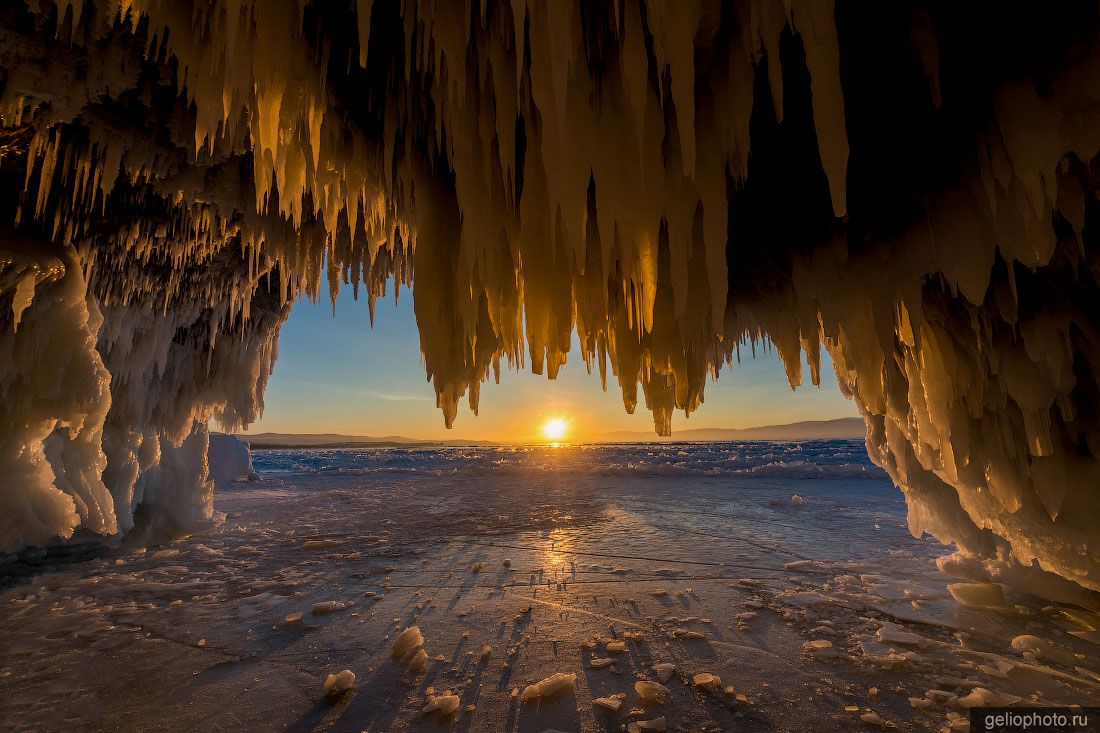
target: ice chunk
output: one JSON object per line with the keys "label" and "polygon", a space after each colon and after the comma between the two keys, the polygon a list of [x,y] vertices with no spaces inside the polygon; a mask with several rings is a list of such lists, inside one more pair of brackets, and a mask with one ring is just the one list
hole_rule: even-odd
{"label": "ice chunk", "polygon": [[346,692],[354,687],[356,676],[352,671],[346,669],[334,674],[329,674],[326,679],[324,687],[325,694],[329,696],[337,696]]}
{"label": "ice chunk", "polygon": [[711,673],[698,673],[693,676],[693,683],[695,687],[711,692],[718,692],[721,688],[721,678]]}
{"label": "ice chunk", "polygon": [[1050,642],[1032,635],[1020,635],[1015,637],[1011,641],[1011,646],[1012,650],[1019,653],[1032,652],[1037,655],[1041,655],[1045,651],[1049,650],[1052,646]]}
{"label": "ice chunk", "polygon": [[1073,630],[1068,632],[1070,635],[1091,643],[1094,644],[1100,645],[1100,630],[1088,631]]}
{"label": "ice chunk", "polygon": [[407,668],[411,671],[416,672],[424,668],[428,660],[427,654],[423,649],[419,649],[412,655],[407,664]]}
{"label": "ice chunk", "polygon": [[959,698],[958,704],[964,708],[995,706],[1005,706],[1014,705],[1022,700],[1022,698],[1014,695],[996,692],[982,687],[975,687],[968,695]]}
{"label": "ice chunk", "polygon": [[663,683],[668,682],[672,677],[676,669],[676,665],[671,663],[660,663],[652,666],[651,668],[658,680]]}
{"label": "ice chunk", "polygon": [[872,711],[861,714],[860,719],[866,724],[879,727],[886,727],[887,723],[882,717]]}
{"label": "ice chunk", "polygon": [[331,600],[320,602],[313,605],[311,611],[315,615],[321,615],[347,609],[353,604],[350,602],[345,602],[337,600]]}
{"label": "ice chunk", "polygon": [[394,660],[400,664],[404,664],[410,671],[417,671],[423,668],[428,661],[428,657],[423,648],[424,638],[418,626],[413,626],[407,628],[398,635],[393,645],[391,653]]}
{"label": "ice chunk", "polygon": [[969,607],[998,609],[1006,607],[1006,603],[1001,585],[993,583],[954,583],[947,586],[948,591],[958,603]]}
{"label": "ice chunk", "polygon": [[245,481],[258,478],[254,472],[249,444],[239,436],[212,432],[209,437],[208,454],[209,478],[219,484],[228,482]]}
{"label": "ice chunk", "polygon": [[324,540],[308,540],[302,543],[302,549],[307,550],[315,550],[331,548],[340,546],[344,543],[339,540],[328,539]]}
{"label": "ice chunk", "polygon": [[954,711],[949,711],[946,716],[947,728],[950,733],[971,733],[971,728],[969,718]]}
{"label": "ice chunk", "polygon": [[437,713],[442,717],[453,715],[458,709],[460,705],[460,699],[458,695],[453,694],[449,690],[440,695],[432,697],[422,710],[422,715],[427,715],[433,713]]}
{"label": "ice chunk", "polygon": [[552,698],[567,691],[572,690],[575,684],[577,675],[573,673],[557,673],[524,688],[522,695],[523,703]]}
{"label": "ice chunk", "polygon": [[647,680],[639,680],[634,686],[636,692],[643,701],[663,704],[670,691],[669,688],[661,684]]}
{"label": "ice chunk", "polygon": [[925,639],[919,635],[905,630],[899,625],[888,622],[884,622],[882,627],[876,633],[876,639],[882,643],[906,646],[918,646],[923,644]]}
{"label": "ice chunk", "polygon": [[700,640],[705,638],[704,634],[700,632],[692,630],[680,628],[671,630],[670,634],[674,639],[689,640]]}

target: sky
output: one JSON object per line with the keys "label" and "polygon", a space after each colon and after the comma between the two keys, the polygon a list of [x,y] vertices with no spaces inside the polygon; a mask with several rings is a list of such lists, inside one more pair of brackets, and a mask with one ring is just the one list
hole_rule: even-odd
{"label": "sky", "polygon": [[[554,418],[565,420],[568,440],[587,440],[613,431],[653,432],[652,420],[639,389],[639,404],[634,415],[626,414],[617,384],[609,374],[608,391],[601,390],[598,374],[588,374],[576,342],[556,381],[525,372],[503,371],[500,384],[483,384],[477,417],[463,401],[453,430],[447,430],[424,371],[410,290],[404,289],[396,306],[392,296],[377,302],[375,324],[372,330],[366,299],[356,301],[346,286],[337,298],[335,313],[327,297],[315,304],[303,299],[295,304],[278,343],[279,356],[266,393],[264,415],[247,432],[328,433],[363,436],[399,436],[418,439],[528,441],[541,440],[544,423]],[[672,430],[695,428],[739,428],[859,415],[853,403],[841,396],[828,358],[822,364],[822,387],[814,387],[805,368],[802,387],[792,392],[774,349],[760,354],[754,360],[743,352],[741,364],[722,369],[719,380],[706,385],[704,403],[686,420],[681,410],[673,416]]]}

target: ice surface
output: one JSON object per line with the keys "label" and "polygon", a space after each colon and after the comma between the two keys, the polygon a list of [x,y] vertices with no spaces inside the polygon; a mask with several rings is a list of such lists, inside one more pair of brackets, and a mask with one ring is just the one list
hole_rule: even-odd
{"label": "ice surface", "polygon": [[[1069,634],[1097,620],[1075,608],[1006,593],[1009,610],[987,611],[957,604],[933,561],[945,550],[937,541],[910,537],[899,495],[885,480],[733,476],[702,482],[689,475],[586,475],[580,467],[666,454],[663,446],[605,448],[501,448],[258,452],[254,462],[264,481],[240,484],[216,497],[226,522],[155,550],[101,549],[8,564],[0,594],[0,635],[5,641],[0,718],[11,728],[65,729],[65,719],[98,720],[104,728],[129,729],[135,720],[155,720],[167,732],[228,728],[279,732],[314,714],[317,728],[358,730],[435,728],[441,720],[421,713],[432,697],[449,693],[461,698],[453,725],[473,731],[587,731],[665,716],[668,730],[802,730],[808,717],[824,732],[851,731],[867,708],[904,730],[937,730],[975,687],[1053,704],[1093,704],[1100,699],[1094,644]],[[702,466],[775,446],[668,446],[668,459]],[[560,673],[577,677],[560,696],[519,705],[524,688]],[[355,670],[357,691],[326,703],[319,700],[328,672]],[[608,639],[626,639],[627,631],[643,635],[603,670],[589,667]],[[912,648],[877,640],[886,622],[927,641]],[[633,685],[643,678],[668,688],[664,704],[643,703]],[[1051,643],[1050,654],[1013,651],[1011,640],[1025,634]],[[415,674],[390,657],[403,633],[406,658],[425,654],[424,668]],[[712,674],[734,689],[732,696],[694,688],[695,674]],[[367,598],[344,611],[313,616],[314,603]],[[822,455],[851,452],[858,444],[839,442],[801,448]],[[576,566],[576,579],[561,586],[536,580]],[[831,641],[833,654],[802,654],[810,640]],[[788,499],[795,489],[808,499],[793,524]],[[593,702],[625,693],[617,715]],[[343,543],[304,552],[305,541],[331,538]],[[799,594],[812,591],[833,601],[801,605]],[[678,629],[703,631],[703,639],[672,634]],[[422,475],[445,470],[446,481],[424,480]],[[650,588],[673,588],[669,597],[653,597]],[[744,630],[736,614],[756,613]],[[473,561],[486,562],[477,577],[468,571]],[[303,620],[288,626],[286,616],[304,611]],[[909,697],[932,701],[927,708],[913,707]],[[489,661],[479,658],[484,644],[493,647]],[[505,572],[505,557],[524,572]],[[486,514],[503,518],[486,528]]]}

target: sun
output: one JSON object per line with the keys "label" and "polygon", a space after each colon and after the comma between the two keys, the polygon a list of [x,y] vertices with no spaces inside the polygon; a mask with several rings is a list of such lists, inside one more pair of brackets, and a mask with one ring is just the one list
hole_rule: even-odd
{"label": "sun", "polygon": [[542,433],[545,438],[550,441],[560,441],[565,435],[567,431],[567,425],[564,419],[558,418],[553,418],[546,421],[542,427]]}

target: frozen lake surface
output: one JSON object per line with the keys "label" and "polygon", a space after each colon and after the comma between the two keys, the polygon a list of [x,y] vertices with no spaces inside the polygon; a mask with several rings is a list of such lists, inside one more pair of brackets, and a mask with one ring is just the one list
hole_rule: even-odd
{"label": "frozen lake surface", "polygon": [[[859,441],[812,442],[487,448],[258,451],[253,463],[262,480],[218,486],[216,503],[225,520],[205,532],[156,548],[77,546],[66,552],[32,553],[0,567],[0,721],[13,730],[619,731],[639,721],[671,731],[744,730],[962,730],[968,705],[985,702],[1100,705],[1098,616],[1011,596],[999,611],[956,605],[934,560],[951,549],[907,533],[903,495],[872,465]],[[409,672],[390,657],[396,635],[415,624],[424,635],[425,667]],[[525,703],[519,698],[527,686],[560,672],[577,677],[554,697]],[[324,697],[325,678],[346,668],[356,674],[355,688],[336,698]],[[422,714],[427,703],[449,691],[460,699],[455,715]],[[641,699],[636,682],[663,683],[663,702]]]}

